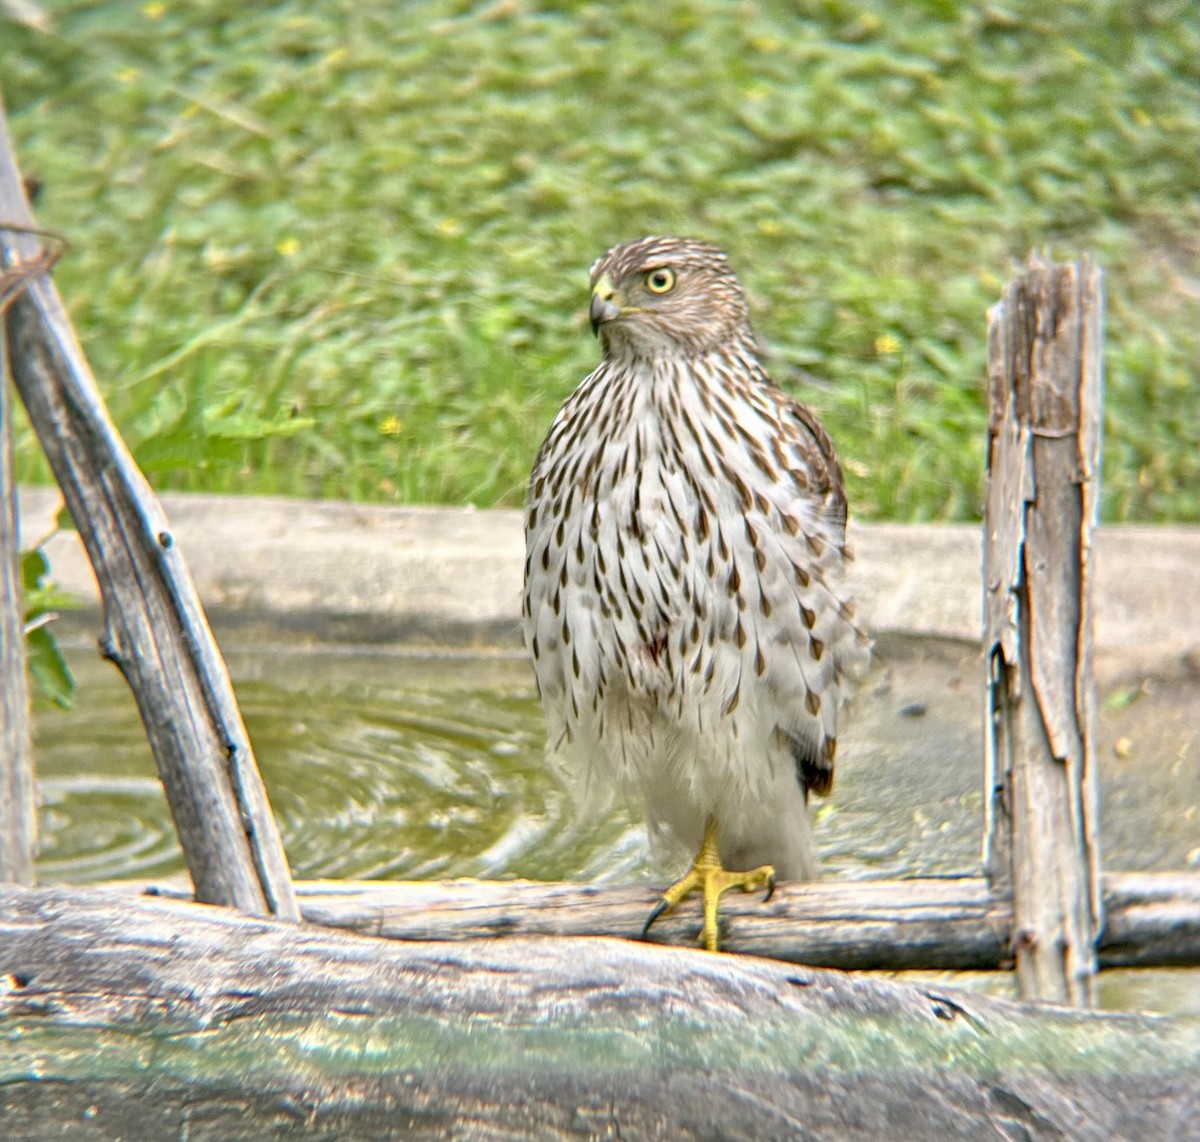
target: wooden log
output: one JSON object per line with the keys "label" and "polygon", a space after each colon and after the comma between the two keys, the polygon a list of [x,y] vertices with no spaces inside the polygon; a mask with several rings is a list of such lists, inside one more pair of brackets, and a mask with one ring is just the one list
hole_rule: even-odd
{"label": "wooden log", "polygon": [[1097,945],[1100,967],[1200,966],[1200,874],[1179,872],[1102,874],[1104,922]]}
{"label": "wooden log", "polygon": [[[1013,919],[1010,899],[994,899],[982,877],[781,884],[767,905],[755,895],[729,894],[722,901],[722,947],[727,951],[844,970],[995,970],[1011,967]],[[557,883],[460,880],[436,882],[300,882],[296,889],[305,921],[393,939],[464,940],[516,936],[637,936],[660,894],[651,886],[603,886]],[[1106,924],[1098,942],[1100,966],[1200,966],[1200,873],[1113,873],[1103,877]],[[653,941],[683,947],[696,946],[700,924],[699,912],[684,905],[655,922]]]}
{"label": "wooden log", "polygon": [[[781,884],[767,905],[756,895],[731,894],[722,899],[722,948],[727,951],[845,970],[993,970],[1011,968],[1012,899],[992,897],[982,877]],[[424,882],[344,881],[296,882],[303,919],[313,924],[398,940],[466,941],[515,937],[636,937],[660,894],[652,887],[466,879]],[[1106,925],[1098,942],[1101,967],[1200,966],[1200,873],[1110,873],[1103,877]],[[656,922],[652,942],[695,948],[701,923],[698,907],[685,904]],[[109,884],[105,889],[132,897],[148,894],[188,900],[187,890],[167,885],[150,886],[131,881]]]}
{"label": "wooden log", "polygon": [[[10,300],[3,319],[11,373],[92,563],[104,603],[103,654],[117,664],[132,688],[153,751],[198,899],[285,918],[298,917],[283,847],[225,667],[166,517],[113,425],[54,285],[44,273],[37,273]],[[0,104],[0,224],[0,247],[6,265],[29,264],[38,258],[40,249]]]}
{"label": "wooden log", "polygon": [[989,672],[985,802],[987,806],[986,870],[997,894],[1012,893],[1015,920],[1014,949],[1022,996],[1085,1005],[1094,1001],[1095,943],[1101,926],[1090,596],[1092,537],[1097,507],[1103,290],[1102,272],[1089,264],[1050,265],[1034,259],[989,314],[989,478],[984,537],[985,616],[984,653]]}
{"label": "wooden log", "polygon": [[0,1110],[7,1136],[19,1139],[153,1137],[237,1140],[293,1132],[332,1138],[984,1138],[1200,1138],[1200,1023],[1195,1019],[1103,1014],[1007,1003],[949,989],[906,985],[753,959],[604,939],[404,943],[285,925],[189,904],[135,901],[101,892],[0,887]]}
{"label": "wooden log", "polygon": [[[996,967],[1005,953],[1006,918],[992,907],[985,883],[980,878],[876,883],[783,884],[765,905],[760,894],[729,894],[722,901],[722,947],[728,951],[840,968]],[[395,886],[379,883],[342,885],[328,882],[307,885],[300,897],[302,914],[307,921],[397,939],[472,939],[506,935],[638,937],[649,914],[662,895],[652,887],[460,881]],[[657,921],[651,935],[654,942],[696,948],[701,919],[698,909],[685,903]]]}
{"label": "wooden log", "polygon": [[[0,881],[33,884],[36,819],[34,796],[34,771],[27,676],[13,468],[8,370],[3,340],[0,336]],[[0,280],[6,266],[0,259]]]}

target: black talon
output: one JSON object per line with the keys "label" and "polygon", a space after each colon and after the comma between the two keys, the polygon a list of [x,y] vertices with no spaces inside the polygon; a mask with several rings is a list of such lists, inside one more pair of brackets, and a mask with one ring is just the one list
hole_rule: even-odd
{"label": "black talon", "polygon": [[768,879],[766,892],[762,903],[766,903],[770,901],[774,893],[776,886],[776,877],[772,874]]}
{"label": "black talon", "polygon": [[668,902],[664,899],[659,902],[651,912],[642,930],[640,938],[643,940],[647,939],[651,927],[654,923],[668,908]]}

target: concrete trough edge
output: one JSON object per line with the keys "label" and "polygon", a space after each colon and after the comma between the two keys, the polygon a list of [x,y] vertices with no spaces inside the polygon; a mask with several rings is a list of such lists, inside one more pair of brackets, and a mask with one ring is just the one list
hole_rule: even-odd
{"label": "concrete trough edge", "polygon": [[[224,641],[260,640],[271,631],[287,644],[519,649],[524,546],[520,511],[376,505],[266,497],[168,493],[160,497],[211,621]],[[899,636],[976,641],[981,631],[981,527],[973,525],[850,523],[850,541],[856,556],[848,575],[863,627],[875,638]],[[1098,529],[1096,545],[1096,638],[1099,653],[1131,664],[1200,667],[1200,527],[1111,526]],[[23,548],[44,539],[54,581],[84,604],[71,627],[95,622],[99,599],[90,566],[75,532],[52,533],[60,499],[56,488],[19,489],[20,528]]]}

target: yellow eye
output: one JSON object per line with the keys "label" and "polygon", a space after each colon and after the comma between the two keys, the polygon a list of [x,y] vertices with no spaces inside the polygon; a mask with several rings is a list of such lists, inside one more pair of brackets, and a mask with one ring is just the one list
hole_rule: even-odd
{"label": "yellow eye", "polygon": [[645,280],[646,287],[652,294],[664,294],[673,289],[676,283],[676,278],[674,273],[671,269],[664,267],[649,271],[646,275]]}

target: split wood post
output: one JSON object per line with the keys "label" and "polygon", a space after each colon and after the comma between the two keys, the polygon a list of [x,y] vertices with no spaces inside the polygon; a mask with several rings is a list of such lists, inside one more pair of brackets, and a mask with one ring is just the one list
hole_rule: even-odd
{"label": "split wood post", "polygon": [[984,637],[988,698],[985,867],[995,893],[1013,897],[1015,959],[1022,997],[1085,1006],[1094,1003],[1097,937],[1101,927],[1090,594],[1093,575],[1093,533],[1098,505],[1104,292],[1102,271],[1088,262],[1053,264],[1033,257],[988,316],[989,446],[984,545]]}
{"label": "split wood post", "polygon": [[[43,271],[30,275],[2,314],[10,371],[91,560],[105,608],[101,652],[119,667],[131,687],[155,758],[198,901],[294,920],[299,916],[285,853],[225,666],[164,513],[113,425],[54,285]],[[0,102],[0,268],[27,270],[42,254]]]}
{"label": "split wood post", "polygon": [[[10,402],[4,341],[0,336],[0,881],[33,884],[36,820],[28,687],[24,647],[23,615],[13,477]],[[0,308],[5,290],[2,265],[0,268]]]}

